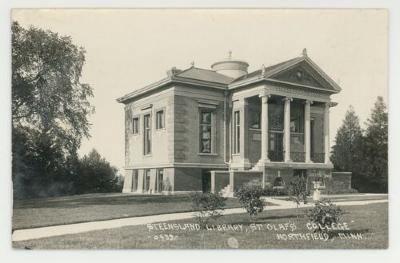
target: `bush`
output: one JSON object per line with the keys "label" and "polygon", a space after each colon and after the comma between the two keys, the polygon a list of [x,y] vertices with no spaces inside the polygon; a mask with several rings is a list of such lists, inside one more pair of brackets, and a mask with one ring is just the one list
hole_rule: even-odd
{"label": "bush", "polygon": [[296,176],[289,182],[288,192],[290,196],[290,200],[296,203],[297,207],[303,202],[305,205],[307,202],[307,198],[308,192],[307,194],[306,186],[307,182],[305,177],[300,176]]}
{"label": "bush", "polygon": [[210,220],[217,220],[221,215],[222,217],[222,212],[226,204],[225,203],[226,199],[218,194],[210,193],[196,193],[191,195],[192,205],[193,211],[195,212],[194,217],[199,224],[203,229],[207,225]]}
{"label": "bush", "polygon": [[261,197],[263,194],[264,190],[261,186],[257,185],[249,184],[244,184],[240,189],[235,192],[235,196],[238,198],[241,205],[247,212],[252,219],[255,219],[258,213],[263,211],[264,204],[262,200],[261,201]]}
{"label": "bush", "polygon": [[341,217],[343,213],[340,207],[339,207],[334,204],[329,200],[322,200],[316,202],[313,208],[307,211],[307,217],[308,215],[310,221],[316,224],[317,224],[317,231],[326,232],[327,227],[331,227],[333,223],[337,224],[341,219]]}

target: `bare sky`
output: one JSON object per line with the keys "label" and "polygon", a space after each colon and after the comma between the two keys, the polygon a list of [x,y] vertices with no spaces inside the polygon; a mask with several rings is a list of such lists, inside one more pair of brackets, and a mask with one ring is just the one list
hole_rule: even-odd
{"label": "bare sky", "polygon": [[41,10],[13,10],[12,18],[24,26],[32,25],[57,32],[62,35],[69,35],[77,45],[84,47],[87,52],[83,75],[83,81],[93,86],[95,97],[91,100],[97,111],[90,118],[92,125],[90,139],[83,142],[80,153],[84,154],[95,148],[115,166],[122,168],[124,164],[124,120],[123,105],[116,103],[116,98],[165,77],[167,70],[174,66],[185,70],[194,60],[196,67],[209,68],[212,63],[227,56],[227,51],[232,50],[233,57],[246,60],[250,64],[249,71],[259,69],[263,63],[268,66],[300,55],[303,48],[307,48],[309,56],[332,78],[342,87],[342,92],[332,97],[339,105],[331,109],[330,128],[332,141],[349,105],[353,105],[363,124],[369,115],[377,96],[382,96],[387,103],[387,47],[387,35],[388,31],[387,12],[382,10],[294,10],[262,9],[254,10],[136,10],[132,9],[106,10],[75,9]]}

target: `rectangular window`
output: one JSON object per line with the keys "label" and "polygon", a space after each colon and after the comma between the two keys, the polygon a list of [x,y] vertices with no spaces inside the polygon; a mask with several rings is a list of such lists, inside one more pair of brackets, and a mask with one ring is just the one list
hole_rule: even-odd
{"label": "rectangular window", "polygon": [[158,192],[162,192],[163,190],[163,177],[164,169],[157,169],[156,186],[156,191]]}
{"label": "rectangular window", "polygon": [[156,129],[161,129],[165,128],[165,119],[164,110],[161,110],[156,112]]}
{"label": "rectangular window", "polygon": [[138,170],[134,169],[136,170],[132,170],[132,192],[136,192],[138,187]]}
{"label": "rectangular window", "polygon": [[240,111],[235,111],[234,113],[234,117],[233,138],[233,153],[235,154],[240,153]]}
{"label": "rectangular window", "polygon": [[151,118],[150,114],[148,114],[144,116],[144,130],[143,128],[144,134],[144,138],[143,136],[144,142],[144,155],[147,155],[151,153]]}
{"label": "rectangular window", "polygon": [[143,186],[143,190],[146,192],[148,192],[150,188],[150,169],[145,169],[144,172],[143,181],[144,179]]}
{"label": "rectangular window", "polygon": [[200,113],[200,153],[212,153],[212,131],[213,133],[212,120],[213,112],[209,110],[202,110]]}
{"label": "rectangular window", "polygon": [[133,118],[132,126],[133,134],[138,134],[139,132],[139,118],[137,117],[135,118]]}

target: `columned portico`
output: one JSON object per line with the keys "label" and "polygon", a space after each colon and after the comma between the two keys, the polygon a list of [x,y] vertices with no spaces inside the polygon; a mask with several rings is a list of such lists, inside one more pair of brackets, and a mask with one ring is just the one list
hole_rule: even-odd
{"label": "columned portico", "polygon": [[287,162],[291,162],[290,153],[291,153],[290,144],[290,104],[293,99],[289,97],[285,97],[287,98],[284,98],[284,161]]}

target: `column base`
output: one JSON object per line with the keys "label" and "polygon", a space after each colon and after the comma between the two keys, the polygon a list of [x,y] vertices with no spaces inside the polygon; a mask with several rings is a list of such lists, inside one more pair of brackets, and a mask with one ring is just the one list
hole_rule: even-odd
{"label": "column base", "polygon": [[267,157],[266,159],[260,159],[257,163],[252,169],[253,170],[262,171],[264,170],[267,163],[270,163],[270,161]]}
{"label": "column base", "polygon": [[247,159],[243,159],[238,162],[234,162],[230,163],[230,168],[245,170],[250,169],[252,167],[250,161]]}

